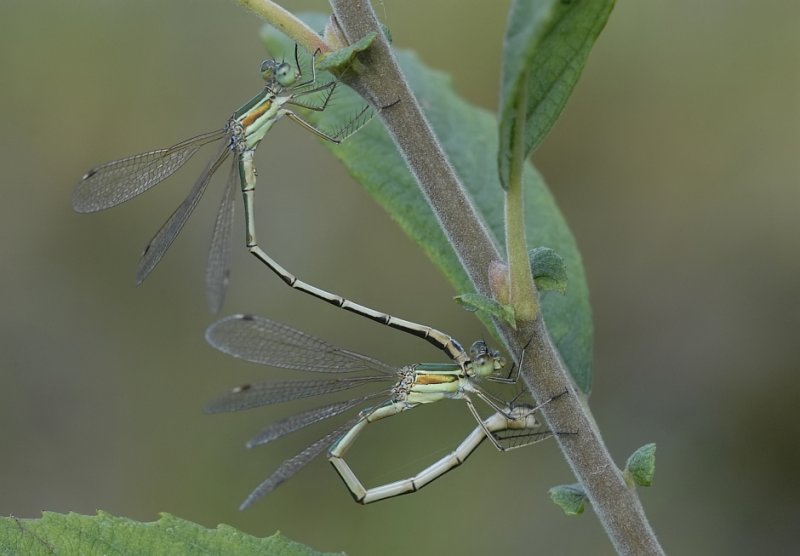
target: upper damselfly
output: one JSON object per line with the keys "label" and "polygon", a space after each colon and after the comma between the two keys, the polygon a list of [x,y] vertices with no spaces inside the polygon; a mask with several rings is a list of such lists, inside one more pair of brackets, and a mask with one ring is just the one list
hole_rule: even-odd
{"label": "upper damselfly", "polygon": [[201,173],[187,196],[150,241],[142,254],[136,274],[136,281],[139,285],[157,265],[196,207],[213,175],[232,153],[233,161],[228,174],[227,185],[216,217],[206,271],[206,288],[209,307],[215,314],[221,307],[229,277],[230,259],[230,240],[234,211],[234,196],[236,185],[240,184],[244,197],[248,247],[255,243],[254,207],[255,167],[253,156],[259,144],[278,119],[285,116],[325,140],[338,143],[367,123],[373,114],[367,105],[337,132],[329,134],[317,128],[293,111],[292,106],[322,112],[327,106],[338,82],[332,80],[321,84],[317,82],[315,56],[311,58],[311,76],[304,81],[297,50],[295,46],[295,64],[271,59],[263,62],[260,70],[265,83],[264,90],[235,112],[223,128],[188,139],[168,148],[151,151],[114,161],[92,168],[81,178],[74,191],[72,203],[76,212],[95,212],[118,205],[146,191],[167,178],[179,169],[204,145],[221,141],[216,153]]}
{"label": "upper damselfly", "polygon": [[[328,457],[357,501],[364,504],[417,490],[461,463],[487,437],[498,449],[505,450],[527,443],[521,439],[527,436],[531,443],[549,435],[533,417],[534,408],[501,401],[486,391],[479,383],[485,379],[508,382],[508,378],[498,375],[504,363],[498,352],[488,349],[484,341],[475,342],[465,363],[423,363],[394,367],[370,357],[337,347],[283,324],[261,317],[249,315],[233,315],[212,324],[206,332],[207,341],[221,352],[255,363],[303,371],[340,375],[353,373],[359,375],[324,379],[277,381],[245,385],[235,388],[212,402],[205,408],[208,413],[239,411],[309,397],[339,392],[374,383],[386,384],[382,389],[345,400],[326,404],[273,423],[248,442],[247,447],[263,445],[300,429],[376,400],[380,400],[282,464],[248,496],[241,506],[242,510],[269,493],[326,450]],[[345,461],[345,454],[368,424],[422,405],[445,399],[459,399],[465,402],[479,426],[457,450],[413,478],[366,490]],[[486,419],[480,416],[473,402],[473,396],[485,402],[497,414]],[[501,431],[516,431],[506,435]]]}
{"label": "upper damselfly", "polygon": [[294,66],[284,61],[268,60],[262,64],[262,75],[266,82],[264,90],[234,113],[224,128],[189,139],[167,149],[160,149],[115,161],[93,168],[83,176],[74,193],[73,206],[78,212],[94,212],[115,206],[140,194],[164,180],[180,168],[201,146],[224,139],[217,153],[208,164],[185,199],[151,240],[142,255],[136,275],[137,284],[143,281],[161,259],[197,205],[214,173],[233,152],[234,156],[225,191],[216,218],[206,270],[206,288],[209,307],[214,314],[220,309],[228,281],[230,262],[230,243],[236,184],[241,187],[245,209],[246,243],[247,249],[290,286],[332,304],[380,323],[426,339],[459,364],[465,364],[469,358],[465,350],[450,336],[431,327],[392,316],[357,303],[300,280],[266,253],[258,243],[254,216],[255,204],[256,172],[254,157],[256,147],[275,122],[284,115],[326,140],[336,143],[352,135],[370,120],[372,112],[366,107],[353,117],[335,134],[327,134],[301,118],[288,107],[298,106],[317,111],[325,110],[336,85],[335,81],[317,84],[314,57],[312,58],[310,79],[303,82],[296,48]]}

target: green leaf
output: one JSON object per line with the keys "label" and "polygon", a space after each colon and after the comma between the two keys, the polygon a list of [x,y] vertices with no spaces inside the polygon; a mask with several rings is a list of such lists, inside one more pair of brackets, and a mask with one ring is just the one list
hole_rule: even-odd
{"label": "green leaf", "polygon": [[328,71],[334,69],[341,69],[348,64],[355,58],[356,54],[367,49],[374,41],[377,36],[377,32],[371,32],[357,42],[346,47],[327,54],[323,56],[317,61],[316,68],[321,71]]}
{"label": "green leaf", "polygon": [[[492,114],[468,103],[456,95],[451,86],[449,77],[422,64],[413,53],[402,51],[396,53],[400,64],[450,160],[499,245],[504,243],[504,196],[499,184],[496,162],[497,142],[497,122]],[[391,139],[376,119],[341,145],[324,144],[345,164],[351,174],[425,252],[449,280],[457,292],[472,292],[473,287],[420,190]],[[527,239],[534,245],[548,245],[561,255],[570,277],[570,288],[565,296],[545,296],[542,300],[542,310],[550,333],[579,388],[588,395],[591,384],[592,323],[585,274],[575,240],[542,178],[530,163],[524,171]],[[342,86],[342,91],[334,104],[321,113],[307,113],[307,119],[324,129],[339,128],[361,110],[365,101]],[[272,51],[288,51],[293,45],[269,27],[261,33]],[[320,28],[326,22],[323,15],[315,21],[302,17],[314,27]],[[484,319],[491,331],[493,325]]]}
{"label": "green leaf", "polygon": [[556,251],[547,247],[538,247],[529,251],[529,255],[535,283],[539,292],[548,291],[555,291],[563,295],[566,293],[568,280],[566,267],[562,258]]}
{"label": "green leaf", "polygon": [[574,516],[582,514],[585,508],[585,504],[587,497],[583,488],[580,484],[574,484],[570,485],[561,485],[551,488],[548,492],[552,501],[562,509],[566,515]]}
{"label": "green leaf", "polygon": [[503,55],[500,104],[500,144],[498,159],[501,182],[505,188],[508,179],[511,141],[514,131],[516,105],[525,84],[527,103],[525,127],[525,152],[527,156],[538,146],[552,127],[563,109],[580,75],[595,40],[604,27],[614,4],[614,0],[515,0],[510,8]]}
{"label": "green leaf", "polygon": [[73,513],[63,514],[44,512],[40,519],[0,518],[0,554],[48,555],[53,554],[112,555],[145,554],[152,555],[255,554],[267,554],[279,556],[317,556],[324,554],[290,540],[277,533],[267,538],[259,538],[248,535],[226,525],[218,525],[216,529],[209,529],[167,514],[161,514],[159,521],[143,523],[119,517],[100,511],[96,516],[86,516]]}
{"label": "green leaf", "polygon": [[625,479],[629,484],[633,483],[642,486],[651,486],[654,477],[655,469],[655,459],[656,443],[649,443],[636,450],[627,460],[624,472]]}
{"label": "green leaf", "polygon": [[499,303],[492,299],[477,293],[467,293],[454,297],[455,301],[463,306],[470,311],[477,311],[482,312],[506,321],[509,325],[516,329],[516,322],[513,307]]}

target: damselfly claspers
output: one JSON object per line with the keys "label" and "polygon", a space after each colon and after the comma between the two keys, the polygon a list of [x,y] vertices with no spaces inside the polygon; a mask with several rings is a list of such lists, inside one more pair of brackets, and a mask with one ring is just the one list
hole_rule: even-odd
{"label": "damselfly claspers", "polygon": [[254,202],[256,167],[253,159],[256,148],[278,119],[285,116],[325,140],[338,143],[368,123],[373,114],[367,105],[337,132],[329,134],[315,127],[292,110],[293,106],[320,112],[326,108],[337,84],[336,80],[317,84],[315,56],[311,57],[311,77],[304,81],[296,47],[294,64],[273,59],[264,61],[261,66],[261,74],[265,82],[264,90],[235,112],[223,128],[188,139],[168,148],[159,149],[110,162],[90,169],[77,184],[72,199],[73,208],[78,212],[95,212],[118,205],[144,192],[167,178],[183,166],[202,146],[221,140],[221,145],[198,178],[187,196],[150,241],[142,254],[136,274],[136,283],[140,285],[161,259],[196,207],[212,177],[230,155],[234,155],[225,190],[216,218],[206,271],[206,288],[209,307],[214,314],[221,308],[229,276],[230,258],[230,240],[234,211],[234,196],[236,184],[240,184],[244,199],[248,247],[255,245]]}
{"label": "damselfly claspers", "polygon": [[[538,408],[514,405],[498,400],[478,385],[483,378],[507,383],[507,379],[496,375],[504,363],[498,352],[490,350],[483,341],[474,342],[467,363],[418,363],[397,368],[367,356],[337,347],[283,324],[261,317],[249,315],[234,315],[213,323],[206,332],[207,341],[218,350],[238,358],[261,364],[303,371],[335,374],[356,373],[360,375],[325,379],[278,381],[244,385],[231,390],[206,406],[206,413],[232,412],[314,396],[339,392],[372,383],[387,383],[383,389],[305,411],[269,425],[248,443],[248,447],[263,445],[302,428],[335,416],[376,399],[381,399],[380,403],[363,409],[354,417],[282,464],[248,496],[241,506],[242,510],[269,493],[326,450],[328,457],[357,501],[364,504],[417,490],[458,465],[487,437],[500,451],[517,447],[503,441],[513,439],[520,445],[530,444],[550,434],[541,430],[532,413]],[[432,403],[444,399],[463,399],[478,423],[477,429],[452,453],[413,478],[366,490],[345,461],[345,454],[368,424],[400,413],[422,404]],[[485,402],[496,414],[486,419],[480,416],[473,402],[473,396]],[[519,434],[500,434],[512,430]]]}

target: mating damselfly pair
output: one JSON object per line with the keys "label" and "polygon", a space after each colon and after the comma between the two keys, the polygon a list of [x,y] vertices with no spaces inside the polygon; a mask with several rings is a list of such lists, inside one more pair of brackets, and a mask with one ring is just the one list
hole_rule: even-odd
{"label": "mating damselfly pair", "polygon": [[[225,318],[208,328],[207,338],[211,345],[230,355],[261,364],[313,372],[360,374],[343,378],[270,382],[236,388],[207,407],[208,412],[234,411],[319,395],[343,391],[373,382],[386,384],[382,390],[308,410],[270,425],[247,445],[252,446],[264,444],[307,426],[381,399],[283,464],[246,499],[242,508],[268,493],[324,451],[358,502],[366,503],[414,491],[460,464],[487,437],[500,451],[526,445],[548,436],[533,415],[537,407],[501,400],[489,394],[478,383],[483,380],[510,381],[498,374],[503,363],[499,355],[477,341],[468,352],[451,336],[427,326],[393,317],[298,280],[259,247],[255,234],[254,197],[256,183],[255,150],[276,121],[284,115],[325,140],[339,142],[367,123],[373,113],[366,107],[336,133],[327,133],[311,125],[289,107],[300,107],[317,111],[326,110],[337,82],[317,83],[315,56],[311,56],[310,77],[304,81],[296,48],[294,66],[286,61],[267,60],[260,66],[266,88],[234,113],[223,128],[168,147],[97,166],[85,174],[76,188],[72,204],[78,212],[92,212],[109,208],[137,196],[172,175],[204,145],[221,140],[220,147],[195,182],[188,195],[152,239],[143,253],[137,272],[137,282],[141,283],[159,262],[196,207],[212,177],[230,155],[234,158],[214,227],[206,272],[207,297],[212,313],[221,308],[228,279],[235,186],[239,183],[245,203],[246,247],[291,287],[386,325],[426,339],[446,353],[454,363],[409,365],[398,368],[330,344],[268,319],[242,315]],[[463,399],[479,425],[454,452],[410,479],[366,490],[343,458],[366,424],[442,399]],[[483,419],[475,407],[473,396],[489,406],[495,414]]]}
{"label": "mating damselfly pair", "polygon": [[309,79],[304,80],[297,48],[295,48],[295,64],[272,59],[262,62],[260,70],[265,89],[233,113],[223,128],[188,139],[170,147],[158,149],[99,165],[86,172],[76,187],[72,198],[73,209],[81,213],[95,212],[116,206],[137,196],[165,180],[178,170],[202,147],[210,143],[221,142],[220,146],[195,182],[190,192],[146,246],[140,260],[136,274],[136,283],[141,284],[160,261],[197,206],[213,176],[229,156],[233,155],[226,188],[217,213],[209,251],[206,275],[206,288],[209,307],[214,314],[221,308],[228,281],[230,264],[230,239],[234,214],[234,196],[236,185],[240,185],[245,205],[246,247],[258,257],[273,262],[258,246],[255,227],[255,202],[256,170],[254,154],[261,141],[279,119],[285,116],[325,140],[338,143],[368,123],[373,113],[367,105],[336,132],[328,133],[312,125],[290,108],[297,107],[315,111],[326,110],[338,81],[317,82],[315,55],[311,59]]}

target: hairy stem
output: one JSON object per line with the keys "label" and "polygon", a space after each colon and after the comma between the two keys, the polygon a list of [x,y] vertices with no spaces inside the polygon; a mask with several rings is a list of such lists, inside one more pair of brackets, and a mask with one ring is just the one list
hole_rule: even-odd
{"label": "hairy stem", "polygon": [[[369,50],[359,55],[365,69],[354,76],[350,71],[342,80],[379,107],[387,107],[379,112],[385,125],[432,208],[478,293],[491,298],[491,291],[488,270],[492,262],[502,260],[494,240],[449,163],[398,66],[368,0],[331,0],[334,13],[346,39],[352,44],[370,32],[377,31],[378,37]],[[570,395],[563,395],[541,408],[550,430],[577,433],[557,436],[558,442],[568,463],[582,484],[601,522],[618,554],[663,554],[635,492],[627,487],[621,472],[613,462],[583,402],[582,395],[575,390],[566,368],[548,334],[540,311],[535,311],[535,320],[523,320],[517,330],[498,321],[498,329],[509,351],[517,358],[525,350],[521,372],[527,386],[537,400],[546,400],[567,390]],[[266,0],[238,0],[311,51],[307,29],[304,25],[288,27],[285,12],[272,9],[273,3]],[[509,218],[509,227],[519,227],[512,214]],[[519,203],[511,211],[521,208],[522,202],[509,199],[509,203]],[[524,242],[524,234],[513,240]],[[518,236],[519,229],[510,232]],[[321,50],[330,50],[326,44]]]}
{"label": "hairy stem", "polygon": [[[525,382],[537,400],[547,399],[568,389],[570,393],[545,406],[543,414],[552,430],[579,433],[558,437],[559,444],[569,464],[584,487],[593,506],[616,550],[622,554],[663,554],[662,550],[647,520],[635,491],[628,489],[622,475],[605,447],[579,394],[575,391],[564,364],[549,337],[540,311],[536,319],[515,330],[501,323],[497,326],[510,351],[516,355],[527,345],[522,372]],[[349,85],[385,106],[400,98],[399,104],[381,113],[385,124],[432,207],[478,293],[491,297],[488,269],[492,261],[500,258],[491,235],[469,200],[411,92],[383,35],[378,38],[363,59],[368,70],[353,78]],[[347,39],[352,42],[372,31],[381,31],[369,0],[331,0],[335,16]]]}
{"label": "hairy stem", "polygon": [[379,107],[388,107],[380,111],[381,118],[438,219],[450,242],[456,246],[456,252],[476,290],[485,295],[490,295],[488,271],[491,260],[501,260],[500,252],[482,217],[475,208],[442,149],[399,67],[375,17],[369,2],[343,2],[333,1],[334,13],[346,38],[351,44],[372,31],[378,31],[378,38],[368,50],[358,55],[367,70],[357,74],[349,72],[341,77],[343,81]]}

